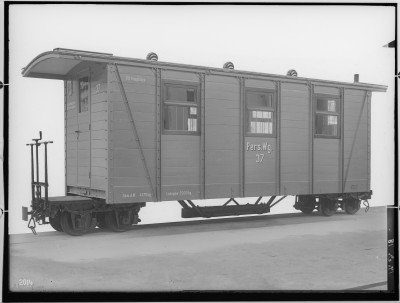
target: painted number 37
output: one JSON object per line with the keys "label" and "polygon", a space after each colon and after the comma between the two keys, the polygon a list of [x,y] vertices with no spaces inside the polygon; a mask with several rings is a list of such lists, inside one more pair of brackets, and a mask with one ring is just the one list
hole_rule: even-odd
{"label": "painted number 37", "polygon": [[263,162],[264,154],[256,154],[256,163],[260,163]]}

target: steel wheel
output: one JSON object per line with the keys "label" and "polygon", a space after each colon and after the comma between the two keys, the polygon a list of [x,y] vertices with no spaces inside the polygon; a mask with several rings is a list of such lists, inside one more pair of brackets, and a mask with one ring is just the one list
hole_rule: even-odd
{"label": "steel wheel", "polygon": [[58,211],[54,217],[55,218],[49,217],[49,222],[52,228],[59,232],[63,232],[63,230],[61,224],[61,213],[59,212]]}
{"label": "steel wheel", "polygon": [[336,213],[336,211],[338,207],[338,202],[334,200],[327,198],[324,197],[319,199],[319,207],[320,213],[321,213],[325,216],[331,216]]}
{"label": "steel wheel", "polygon": [[[114,211],[106,212],[105,215],[105,222],[107,227],[111,230],[115,232],[122,232],[126,231],[130,229],[133,223],[133,215],[131,210],[127,211],[117,210],[112,210]],[[117,218],[118,216],[118,220],[117,222]]]}
{"label": "steel wheel", "polygon": [[344,209],[347,214],[353,215],[358,212],[358,211],[360,208],[361,201],[352,197],[349,197],[343,201],[344,205]]}
{"label": "steel wheel", "polygon": [[298,196],[298,201],[296,205],[296,208],[305,214],[311,214],[315,208],[316,204],[316,201],[314,196]]}
{"label": "steel wheel", "polygon": [[90,230],[92,223],[92,219],[90,214],[82,214],[80,215],[72,214],[68,212],[63,212],[61,216],[61,220],[60,221],[63,231],[70,235],[74,236],[78,236],[82,235]]}

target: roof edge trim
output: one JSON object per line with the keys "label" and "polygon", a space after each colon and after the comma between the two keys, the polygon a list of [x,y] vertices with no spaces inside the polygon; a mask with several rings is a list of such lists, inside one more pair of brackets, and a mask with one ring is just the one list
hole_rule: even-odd
{"label": "roof edge trim", "polygon": [[192,65],[167,62],[157,61],[151,61],[143,59],[139,59],[123,57],[119,57],[103,53],[79,51],[63,49],[58,48],[52,51],[45,52],[37,56],[23,69],[22,74],[25,77],[31,68],[37,63],[49,58],[58,58],[97,62],[113,64],[134,65],[138,65],[143,67],[147,66],[185,70],[187,71],[200,70],[209,73],[231,76],[237,77],[260,78],[270,77],[277,81],[281,81],[301,83],[310,83],[317,85],[323,85],[349,87],[356,89],[358,88],[378,92],[386,92],[389,86],[375,84],[334,81],[300,77],[294,77],[283,75],[272,74],[257,72],[234,70],[229,70],[220,68]]}

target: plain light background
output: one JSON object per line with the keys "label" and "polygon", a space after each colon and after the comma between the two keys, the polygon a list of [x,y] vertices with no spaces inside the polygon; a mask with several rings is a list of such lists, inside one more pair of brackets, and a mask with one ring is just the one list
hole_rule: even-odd
{"label": "plain light background", "polygon": [[[360,74],[360,82],[388,85],[387,93],[372,93],[372,188],[374,193],[370,206],[391,205],[394,201],[394,49],[382,47],[395,39],[395,11],[394,7],[364,6],[219,6],[89,5],[13,5],[10,9],[9,31],[10,43],[9,72],[10,76],[9,123],[9,233],[31,232],[21,218],[21,206],[30,206],[30,148],[25,145],[38,136],[39,130],[43,131],[44,139],[55,141],[49,148],[49,196],[64,195],[64,131],[63,82],[58,80],[22,78],[21,71],[32,59],[41,53],[58,47],[110,53],[119,56],[144,59],[149,52],[157,52],[160,61],[215,67],[221,67],[227,61],[233,61],[235,69],[283,75],[290,69],[295,69],[300,77],[352,82],[354,73]],[[180,205],[176,202],[150,203],[141,212],[142,223],[163,222],[180,220]],[[271,209],[272,213],[293,212],[293,197]],[[40,231],[51,230],[47,227],[36,229]],[[240,199],[250,203],[255,199]]]}

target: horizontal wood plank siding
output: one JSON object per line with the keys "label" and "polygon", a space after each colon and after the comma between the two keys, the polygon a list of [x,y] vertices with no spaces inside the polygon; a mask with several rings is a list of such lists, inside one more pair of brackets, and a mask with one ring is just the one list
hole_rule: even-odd
{"label": "horizontal wood plank siding", "polygon": [[283,83],[281,85],[281,185],[280,192],[285,195],[310,194],[311,173],[310,175],[310,135],[311,137],[310,122],[311,117],[310,110],[310,91],[308,86],[303,84]]}
{"label": "horizontal wood plank siding", "polygon": [[368,106],[366,98],[366,92],[361,90],[356,90],[346,89],[344,92],[344,121],[345,119],[344,131],[344,192],[361,192],[369,190],[368,181],[368,123],[369,123],[367,114]]}
{"label": "horizontal wood plank siding", "polygon": [[317,85],[315,86],[314,87],[314,93],[317,94],[321,94],[332,95],[339,96],[340,94],[340,89],[336,87],[322,86]]}
{"label": "horizontal wood plank siding", "polygon": [[161,75],[162,79],[165,80],[172,80],[183,81],[199,83],[199,77],[197,73],[190,72],[186,72],[170,70],[164,70]]}
{"label": "horizontal wood plank siding", "polygon": [[77,118],[78,96],[76,92],[78,91],[78,81],[70,81],[72,89],[67,91],[66,100],[67,104],[66,119],[66,170],[66,186],[76,186],[78,181],[78,170],[77,151],[78,147],[77,142],[78,120]]}
{"label": "horizontal wood plank siding", "polygon": [[271,81],[264,80],[250,79],[246,79],[245,82],[245,87],[248,88],[258,88],[263,89],[274,90],[276,89],[276,85],[275,82]]}
{"label": "horizontal wood plank siding", "polygon": [[214,198],[237,197],[240,195],[239,189],[240,179],[239,172],[240,158],[239,145],[240,123],[239,102],[240,98],[239,83],[238,79],[230,77],[206,75],[205,80],[205,175],[205,194],[206,198]]}
{"label": "horizontal wood plank siding", "polygon": [[[277,158],[278,146],[277,139],[269,137],[251,136],[245,136],[244,139],[244,195],[252,197],[255,196],[271,196],[277,194],[277,166],[278,156]],[[271,81],[250,79],[245,79],[244,84],[244,89],[262,89],[270,90],[275,92],[275,113],[278,112],[279,102],[276,90],[276,83]],[[244,112],[242,116],[247,117],[246,102],[246,98],[244,94],[243,107]],[[277,119],[277,114],[275,116],[274,128],[278,126]],[[247,133],[245,129],[243,133]],[[246,130],[246,125],[243,126]]]}
{"label": "horizontal wood plank siding", "polygon": [[[141,157],[137,142],[131,124],[121,91],[116,78],[115,67],[112,67],[109,74],[110,80],[109,92],[112,111],[110,125],[110,135],[112,147],[112,155],[111,168],[109,173],[111,178],[111,189],[113,203],[121,203],[155,201],[156,197],[152,197],[152,190],[149,184]],[[154,72],[149,68],[144,68],[125,66],[117,66],[127,98],[132,115],[144,153],[145,161],[150,177],[153,188],[155,188],[155,114],[155,79]]]}
{"label": "horizontal wood plank siding", "polygon": [[[191,199],[201,199],[200,186],[200,136],[189,134],[171,134],[163,133],[161,136],[161,200],[168,200]],[[166,82],[171,81],[177,81],[182,84],[195,85],[200,89],[200,79],[198,74],[174,71],[163,71],[161,74],[161,80]],[[200,100],[198,100],[198,109],[201,109]],[[161,106],[163,103],[163,92],[161,95]],[[161,89],[162,93],[164,88],[162,85]]]}
{"label": "horizontal wood plank siding", "polygon": [[[276,155],[277,147],[277,142],[276,138],[249,137],[245,137],[244,143],[245,145],[244,149],[245,171],[245,196],[255,197],[256,196],[269,196],[276,195],[276,184],[277,180],[276,163],[277,159]],[[251,150],[249,146],[256,146],[255,150]]]}
{"label": "horizontal wood plank siding", "polygon": [[339,193],[340,189],[339,182],[341,181],[340,170],[340,139],[332,139],[314,138],[314,164],[313,168],[314,172],[314,194],[331,193]]}
{"label": "horizontal wood plank siding", "polygon": [[[79,99],[78,79],[86,74],[73,74],[72,90],[66,88],[65,138],[66,142],[66,187],[79,187],[107,191],[107,203],[122,203],[164,201],[186,199],[201,199],[203,192],[206,199],[237,197],[284,195],[328,194],[343,192],[362,192],[370,190],[369,177],[370,172],[368,99],[364,88],[343,84],[342,88],[329,83],[277,78],[271,76],[248,78],[245,74],[237,76],[209,73],[205,70],[192,71],[167,67],[157,71],[152,64],[147,67],[119,65],[118,69],[138,133],[152,187],[149,183],[138,146],[115,73],[115,65],[87,64],[76,68],[76,73],[86,67],[90,72],[90,113],[78,113]],[[203,130],[201,134],[180,134],[163,131],[162,117],[163,113],[164,83],[179,83],[198,86],[198,108],[199,130]],[[276,134],[272,137],[246,135],[246,121],[245,91],[251,89],[276,91],[275,126]],[[343,102],[341,109],[341,138],[315,138],[313,133],[314,113],[312,101],[313,95],[330,95],[340,97]],[[160,124],[158,133],[156,123],[160,117]],[[266,147],[251,149],[249,145]],[[200,81],[204,76],[204,87]],[[159,196],[153,196],[156,190]]]}

